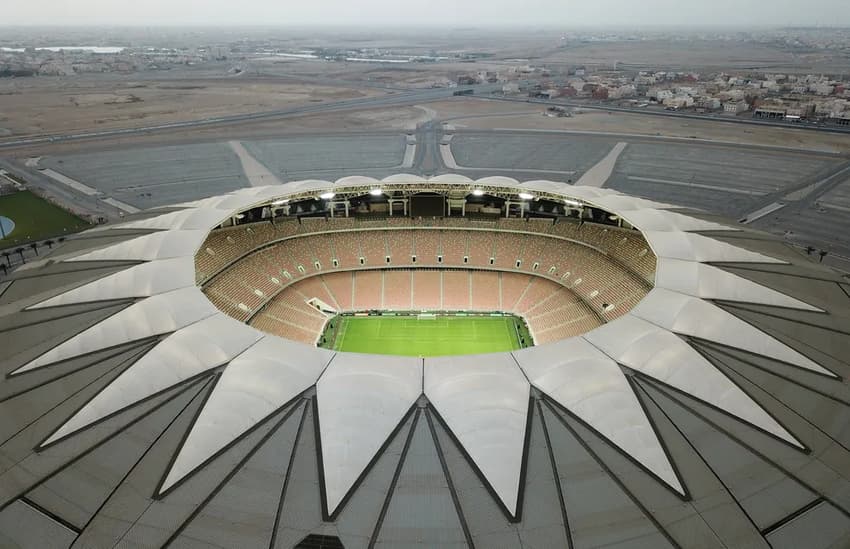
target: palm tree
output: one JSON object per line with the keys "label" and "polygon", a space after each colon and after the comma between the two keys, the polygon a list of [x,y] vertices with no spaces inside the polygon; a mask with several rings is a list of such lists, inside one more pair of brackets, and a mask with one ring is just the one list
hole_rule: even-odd
{"label": "palm tree", "polygon": [[9,267],[11,267],[11,263],[10,258],[11,253],[7,251],[3,251],[2,254],[6,260],[7,263]]}
{"label": "palm tree", "polygon": [[33,242],[29,245],[34,251],[36,256],[38,256],[38,244],[37,242]]}
{"label": "palm tree", "polygon": [[25,263],[24,252],[25,251],[23,247],[19,247],[14,251],[20,255],[22,263]]}

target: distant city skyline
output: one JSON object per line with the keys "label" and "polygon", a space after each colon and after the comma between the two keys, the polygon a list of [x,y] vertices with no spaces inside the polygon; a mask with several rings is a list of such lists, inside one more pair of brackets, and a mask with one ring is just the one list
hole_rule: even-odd
{"label": "distant city skyline", "polygon": [[626,26],[630,27],[665,26],[781,26],[792,25],[815,26],[850,26],[850,12],[846,0],[774,0],[770,2],[730,0],[684,4],[676,0],[597,0],[592,2],[573,0],[471,0],[432,0],[416,3],[381,0],[325,0],[321,2],[294,2],[287,0],[151,0],[137,3],[120,3],[109,0],[29,0],[25,2],[9,2],[4,7],[2,24],[18,25],[318,25],[383,26],[387,25],[452,26],[530,25],[547,26]]}

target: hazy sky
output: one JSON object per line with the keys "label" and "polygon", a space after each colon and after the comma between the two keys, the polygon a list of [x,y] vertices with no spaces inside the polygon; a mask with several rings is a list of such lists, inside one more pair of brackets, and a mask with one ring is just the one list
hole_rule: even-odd
{"label": "hazy sky", "polygon": [[62,24],[77,25],[110,24],[150,25],[169,24],[244,24],[277,25],[326,24],[377,25],[394,24],[458,26],[501,25],[594,26],[613,25],[643,26],[647,25],[730,26],[755,25],[850,25],[850,0],[721,0],[699,1],[665,0],[298,0],[28,0],[0,0],[0,24]]}

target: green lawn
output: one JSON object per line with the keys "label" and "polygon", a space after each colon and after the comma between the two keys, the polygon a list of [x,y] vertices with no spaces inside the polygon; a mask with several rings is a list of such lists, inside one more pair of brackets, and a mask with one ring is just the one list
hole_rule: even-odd
{"label": "green lawn", "polygon": [[519,320],[509,316],[489,317],[484,316],[476,317],[441,316],[434,319],[419,319],[415,316],[399,317],[386,316],[354,317],[334,318],[335,327],[328,332],[336,334],[335,340],[329,346],[341,351],[377,354],[385,354],[428,357],[432,356],[476,354],[510,351],[520,348],[515,325]]}
{"label": "green lawn", "polygon": [[11,219],[15,224],[13,231],[4,239],[0,239],[0,249],[15,245],[76,232],[90,226],[88,223],[57,206],[28,191],[21,191],[12,194],[0,196],[0,215]]}

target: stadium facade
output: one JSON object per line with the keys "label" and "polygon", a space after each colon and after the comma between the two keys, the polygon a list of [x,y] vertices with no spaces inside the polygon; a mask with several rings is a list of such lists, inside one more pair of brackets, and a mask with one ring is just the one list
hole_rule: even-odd
{"label": "stadium facade", "polygon": [[[553,182],[396,175],[381,181],[359,177],[243,189],[226,195],[143,212],[121,224],[90,230],[68,241],[51,256],[25,266],[0,285],[0,545],[14,547],[636,547],[821,548],[850,546],[850,280],[811,261],[775,238],[735,226],[706,214],[599,189]],[[561,211],[592,209],[643,238],[656,258],[653,279],[638,301],[609,318],[600,310],[600,325],[580,334],[509,353],[421,358],[334,352],[263,332],[215,306],[201,288],[207,276],[196,268],[212,232],[225,225],[241,225],[250,211],[271,211],[299,203],[373,195],[404,197],[422,191],[455,196],[475,193],[514,202],[525,213],[538,201],[561,206]]]}

